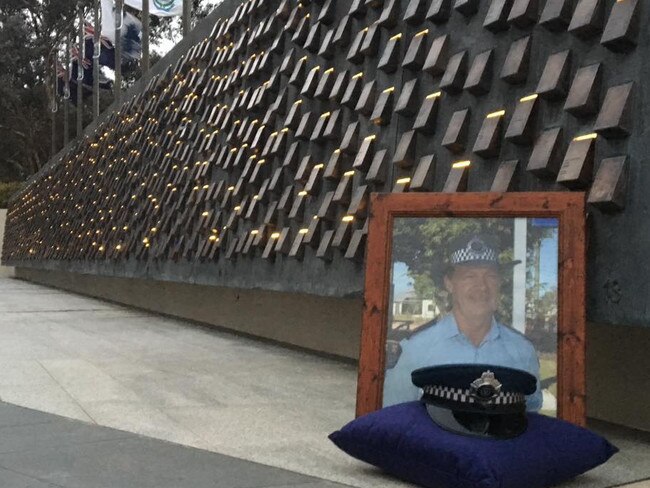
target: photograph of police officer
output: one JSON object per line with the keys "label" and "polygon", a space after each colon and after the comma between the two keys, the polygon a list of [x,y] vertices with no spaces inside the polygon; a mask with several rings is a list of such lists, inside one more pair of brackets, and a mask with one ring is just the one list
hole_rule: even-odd
{"label": "photograph of police officer", "polygon": [[[534,336],[541,308],[536,306],[533,298],[539,294],[535,277],[535,252],[539,254],[540,242],[548,247],[550,232],[541,233],[524,222],[530,230],[519,239],[524,239],[520,253],[522,259],[513,259],[514,219],[482,219],[468,219],[476,222],[465,221],[457,223],[447,237],[447,241],[427,250],[408,250],[414,257],[405,274],[413,281],[419,284],[406,292],[396,293],[395,288],[399,288],[399,276],[393,276],[393,307],[388,336],[384,385],[384,406],[419,399],[421,392],[410,381],[410,373],[417,368],[445,364],[490,364],[523,370],[537,378],[537,390],[526,398],[527,410],[536,411],[545,408],[548,414],[554,415],[553,395],[547,390],[543,395],[543,387],[547,387],[554,379],[555,353],[543,353],[546,379],[542,382],[538,350],[527,334]],[[426,254],[437,260],[433,292],[427,292],[426,279],[416,272],[418,262],[426,262]],[[513,327],[513,317],[517,316],[517,292],[532,303],[521,303],[523,313],[528,315],[517,319],[517,328]],[[512,282],[518,272],[524,281],[518,292]],[[403,219],[413,221],[413,225],[427,226],[421,219]],[[545,307],[545,317],[554,309]],[[511,243],[508,250],[503,241]],[[545,276],[552,282],[555,276]],[[548,294],[547,301],[556,295]],[[502,236],[495,236],[494,232],[501,232]],[[410,241],[415,240],[411,232]],[[424,266],[418,271],[429,269]],[[464,219],[445,219],[457,221]]]}

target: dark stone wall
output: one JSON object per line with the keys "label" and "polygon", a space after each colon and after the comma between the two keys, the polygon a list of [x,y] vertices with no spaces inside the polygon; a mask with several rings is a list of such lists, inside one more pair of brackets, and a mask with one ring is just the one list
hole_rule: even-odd
{"label": "dark stone wall", "polygon": [[[364,206],[371,191],[584,191],[589,200],[588,313],[590,321],[649,326],[645,251],[648,234],[645,197],[648,111],[646,79],[650,46],[647,5],[637,0],[524,0],[480,2],[475,0],[418,0],[304,1],[251,1],[235,10],[235,2],[227,2],[163,61],[175,69],[165,74],[157,64],[158,81],[145,90],[148,79],[133,91],[138,95],[116,118],[100,120],[81,144],[70,148],[39,174],[10,210],[3,260],[8,264],[52,270],[336,296],[359,296],[363,287],[363,255],[367,218]],[[101,224],[106,253],[91,249],[90,236],[83,236],[84,247],[56,237],[70,217],[52,216],[59,202],[44,202],[76,174],[94,175],[99,186],[118,195],[114,216]],[[345,90],[352,89],[353,76],[363,72],[361,87],[374,80],[374,90],[356,93],[347,105],[330,90],[317,97],[318,87],[346,72]],[[191,92],[200,96],[180,114],[143,131],[162,145],[162,150],[146,152],[145,139],[133,134],[152,117],[161,119],[172,100],[181,106]],[[85,190],[75,185],[74,230],[96,210],[97,189]],[[180,166],[208,160],[208,170],[181,181],[178,197],[169,197],[165,184],[176,181]],[[223,79],[238,69],[247,72],[229,84],[192,81],[194,68]],[[356,122],[358,133],[342,153],[338,170],[325,176],[336,150],[347,144],[346,134]],[[305,131],[289,116],[296,101],[301,100],[301,117],[311,111],[313,127]],[[209,34],[216,18],[235,14],[200,50],[189,47]],[[136,204],[128,202],[141,183],[156,190],[157,210],[145,193],[137,193]],[[325,135],[318,130],[318,122],[327,112],[340,118]],[[266,161],[257,178],[246,165],[252,155]],[[256,142],[246,134],[254,122],[267,125]],[[219,129],[211,147],[198,134]],[[285,158],[296,141],[298,157],[290,161]],[[597,132],[597,138],[574,142],[574,137]],[[109,147],[122,135],[128,142],[115,150]],[[219,242],[209,242],[211,228],[218,229]],[[453,168],[453,162],[470,160],[468,168]],[[318,164],[325,166],[310,184],[309,179]],[[99,138],[108,127],[117,129],[109,138]],[[268,140],[287,139],[274,150]],[[121,242],[125,252],[106,252]],[[328,205],[328,192],[335,192],[338,200]],[[357,36],[363,43],[358,53],[353,48]],[[126,173],[139,169],[142,181]],[[163,223],[154,237],[146,231]],[[193,196],[194,184],[207,191]],[[305,56],[303,73],[294,70]],[[252,53],[266,61],[254,64]],[[411,177],[406,187],[395,182]],[[269,190],[277,170],[276,189]],[[165,102],[150,103],[154,94]],[[118,232],[125,225],[132,236]],[[624,85],[633,82],[629,97]],[[152,248],[142,249],[146,237]],[[486,118],[503,109],[504,115]],[[533,93],[537,99],[520,101]],[[178,89],[180,78],[189,82]],[[363,138],[375,135],[370,145]],[[113,221],[120,227],[111,234]]]}

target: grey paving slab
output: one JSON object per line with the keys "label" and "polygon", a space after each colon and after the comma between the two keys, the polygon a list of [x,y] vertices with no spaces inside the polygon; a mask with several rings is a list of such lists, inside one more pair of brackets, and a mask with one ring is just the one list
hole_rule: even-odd
{"label": "grey paving slab", "polygon": [[45,482],[2,468],[0,468],[0,485],[4,488],[62,488],[59,486]]}
{"label": "grey paving slab", "polygon": [[52,421],[52,416],[45,415],[41,412],[8,404],[4,402],[0,402],[0,429],[7,427],[13,427],[45,423],[48,423]]}
{"label": "grey paving slab", "polygon": [[177,488],[182,487],[203,488],[255,488],[289,486],[299,486],[319,488],[341,488],[345,486],[293,472],[219,454],[84,423],[5,404],[0,404],[0,419],[4,427],[0,428],[0,487],[9,488],[28,486],[38,488],[54,486],[69,488]]}
{"label": "grey paving slab", "polygon": [[324,481],[318,481],[311,483],[306,483],[294,484],[279,486],[275,486],[272,488],[340,488],[345,485],[322,480]]}
{"label": "grey paving slab", "polygon": [[16,426],[7,426],[0,428],[0,454],[4,454],[45,449],[59,449],[61,445],[85,444],[108,440],[127,438],[130,434],[117,430],[97,428],[96,426],[57,416],[57,420]]}
{"label": "grey paving slab", "polygon": [[632,484],[620,485],[620,487],[618,488],[650,488],[650,477],[649,479],[640,481]]}

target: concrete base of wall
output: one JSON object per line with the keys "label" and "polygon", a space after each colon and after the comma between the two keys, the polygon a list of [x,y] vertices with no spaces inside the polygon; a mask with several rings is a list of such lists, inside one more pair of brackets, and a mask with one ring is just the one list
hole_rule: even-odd
{"label": "concrete base of wall", "polygon": [[607,325],[589,324],[587,331],[587,402],[589,416],[638,429],[650,431],[650,411],[647,407],[650,403],[650,328],[615,325]]}
{"label": "concrete base of wall", "polygon": [[[6,222],[6,218],[7,210],[5,209],[0,209],[0,255],[1,257],[4,237],[4,231]],[[0,277],[9,277],[14,275],[14,267],[4,266],[0,265]]]}
{"label": "concrete base of wall", "polygon": [[[17,268],[16,277],[153,311],[230,329],[238,332],[353,360],[358,359],[363,303],[361,299],[328,298],[306,295],[258,290],[245,290],[156,281],[119,278]],[[650,369],[650,328],[588,324],[587,383],[588,416],[594,418],[650,432],[650,409],[643,407],[650,404],[648,376]]]}
{"label": "concrete base of wall", "polygon": [[361,299],[345,299],[261,290],[238,289],[187,284],[176,282],[144,280],[49,271],[18,267],[15,277],[51,286],[136,307],[154,312],[183,318],[286,344],[345,358],[356,358],[358,354],[360,327],[363,303]]}

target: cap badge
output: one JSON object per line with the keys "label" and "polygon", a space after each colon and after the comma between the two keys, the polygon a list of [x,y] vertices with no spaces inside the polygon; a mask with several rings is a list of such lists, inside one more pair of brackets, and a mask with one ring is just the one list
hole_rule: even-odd
{"label": "cap badge", "polygon": [[488,370],[482,373],[481,377],[473,381],[470,386],[470,395],[478,401],[482,403],[488,403],[494,400],[499,394],[503,385],[495,378],[494,373]]}

